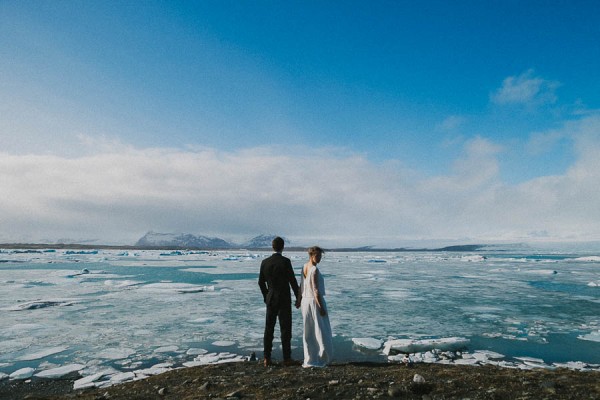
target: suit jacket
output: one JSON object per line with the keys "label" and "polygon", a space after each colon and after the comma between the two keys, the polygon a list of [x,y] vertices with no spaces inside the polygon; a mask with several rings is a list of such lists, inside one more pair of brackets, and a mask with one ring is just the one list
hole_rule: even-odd
{"label": "suit jacket", "polygon": [[265,304],[269,306],[278,305],[284,305],[291,304],[290,286],[293,291],[297,299],[299,288],[290,260],[279,253],[276,253],[271,256],[263,260],[261,264],[259,279],[258,283],[262,292]]}

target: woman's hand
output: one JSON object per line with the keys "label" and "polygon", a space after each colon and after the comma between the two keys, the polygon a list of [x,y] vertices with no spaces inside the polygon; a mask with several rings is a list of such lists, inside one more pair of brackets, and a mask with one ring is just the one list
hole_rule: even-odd
{"label": "woman's hand", "polygon": [[324,317],[325,316],[327,315],[327,311],[322,307],[319,308],[320,315]]}

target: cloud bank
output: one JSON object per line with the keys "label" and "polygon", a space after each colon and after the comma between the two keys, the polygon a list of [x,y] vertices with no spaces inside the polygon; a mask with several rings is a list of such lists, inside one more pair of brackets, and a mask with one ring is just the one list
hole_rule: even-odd
{"label": "cloud bank", "polygon": [[579,120],[570,122],[550,134],[571,138],[578,158],[564,174],[541,177],[515,185],[504,184],[500,178],[498,159],[507,149],[483,137],[475,137],[465,142],[463,152],[446,175],[430,177],[404,168],[397,162],[375,163],[357,154],[332,155],[330,150],[299,149],[284,152],[276,148],[255,148],[231,153],[210,149],[141,149],[114,143],[87,143],[98,151],[77,157],[50,155],[19,155],[0,153],[0,178],[3,194],[0,198],[0,238],[4,241],[54,241],[66,238],[77,240],[92,239],[98,242],[131,244],[148,230],[216,235],[232,239],[247,238],[260,233],[272,232],[284,235],[299,244],[320,242],[329,245],[357,245],[398,246],[409,240],[431,239],[448,240],[600,240],[600,159],[600,115],[589,115]]}

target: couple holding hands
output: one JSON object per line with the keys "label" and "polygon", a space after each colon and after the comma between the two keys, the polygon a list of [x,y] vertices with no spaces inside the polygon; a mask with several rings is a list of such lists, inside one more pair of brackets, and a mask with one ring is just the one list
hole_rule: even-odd
{"label": "couple holding hands", "polygon": [[295,308],[301,308],[303,321],[303,340],[304,356],[303,367],[325,367],[332,359],[332,334],[326,304],[324,298],[325,293],[324,280],[317,267],[324,252],[320,247],[315,246],[308,249],[309,260],[303,267],[300,287],[298,284],[289,258],[282,255],[285,243],[281,237],[276,237],[272,242],[272,246],[275,253],[262,261],[258,283],[260,287],[266,306],[266,319],[264,335],[264,365],[269,367],[272,363],[271,356],[274,331],[277,319],[279,319],[284,365],[294,365],[291,355],[292,317],[290,287],[296,298]]}

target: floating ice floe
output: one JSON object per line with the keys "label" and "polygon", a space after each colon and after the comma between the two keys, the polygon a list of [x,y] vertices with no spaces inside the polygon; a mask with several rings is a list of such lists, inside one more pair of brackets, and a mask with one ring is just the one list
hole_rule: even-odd
{"label": "floating ice floe", "polygon": [[574,261],[591,262],[600,262],[600,256],[588,256],[586,257],[579,257],[574,259]]}
{"label": "floating ice floe", "polygon": [[70,364],[64,366],[53,368],[39,372],[39,373],[35,374],[36,377],[54,379],[59,378],[74,372],[78,372],[85,368],[85,365],[79,364]]}
{"label": "floating ice floe", "polygon": [[121,288],[135,286],[143,284],[144,283],[140,281],[128,280],[105,280],[104,285],[111,287]]}
{"label": "floating ice floe", "polygon": [[13,380],[20,380],[27,379],[33,376],[35,369],[30,367],[25,367],[27,368],[22,368],[18,370],[13,372],[9,377]]}
{"label": "floating ice floe", "polygon": [[58,346],[39,351],[35,353],[27,354],[16,359],[22,361],[30,361],[40,359],[56,354],[66,351],[68,348],[68,346]]}
{"label": "floating ice floe", "polygon": [[595,282],[593,281],[591,282],[589,282],[587,286],[594,287],[600,287],[600,281]]}
{"label": "floating ice floe", "polygon": [[179,347],[175,345],[171,345],[173,346],[166,346],[160,347],[154,350],[154,353],[164,353],[175,352],[179,350]]}
{"label": "floating ice floe", "polygon": [[413,353],[426,351],[434,349],[445,351],[458,350],[465,348],[469,344],[469,339],[457,337],[449,337],[451,338],[427,339],[422,339],[418,340],[414,339],[402,339],[390,340],[385,343],[383,351],[385,355],[390,355],[391,352]]}
{"label": "floating ice floe", "polygon": [[19,311],[40,309],[50,307],[57,307],[70,306],[79,302],[75,299],[50,299],[46,300],[38,300],[23,302],[11,307],[5,309],[11,311]]}
{"label": "floating ice floe", "polygon": [[203,355],[208,353],[208,351],[204,349],[198,348],[191,348],[185,353],[188,355]]}
{"label": "floating ice floe", "polygon": [[201,286],[192,284],[182,283],[163,282],[159,283],[148,284],[141,287],[141,290],[154,292],[159,293],[175,292],[183,294],[188,293],[194,293],[210,291],[214,291],[214,286]]}
{"label": "floating ice floe", "polygon": [[232,346],[236,344],[236,342],[232,341],[220,340],[222,341],[216,341],[211,344],[214,346],[221,347],[225,347]]}
{"label": "floating ice floe", "polygon": [[189,322],[194,323],[213,323],[214,321],[214,319],[213,318],[203,317],[202,318],[192,319],[194,320],[189,320]]}
{"label": "floating ice floe", "polygon": [[461,257],[461,261],[466,262],[481,262],[486,260],[487,259],[485,256],[479,255],[466,255],[468,256],[463,256]]}
{"label": "floating ice floe", "polygon": [[592,341],[596,342],[600,342],[600,330],[594,332],[584,335],[580,335],[579,334],[578,339]]}
{"label": "floating ice floe", "polygon": [[379,339],[371,338],[352,338],[352,341],[358,346],[363,347],[367,349],[373,350],[377,350],[381,348],[383,341]]}
{"label": "floating ice floe", "polygon": [[116,360],[121,359],[125,359],[129,357],[134,354],[135,354],[135,350],[128,348],[109,348],[100,352],[97,356],[98,358]]}
{"label": "floating ice floe", "polygon": [[544,275],[554,275],[558,274],[558,271],[554,270],[544,269],[528,270],[530,269],[522,269],[521,271],[526,273]]}

